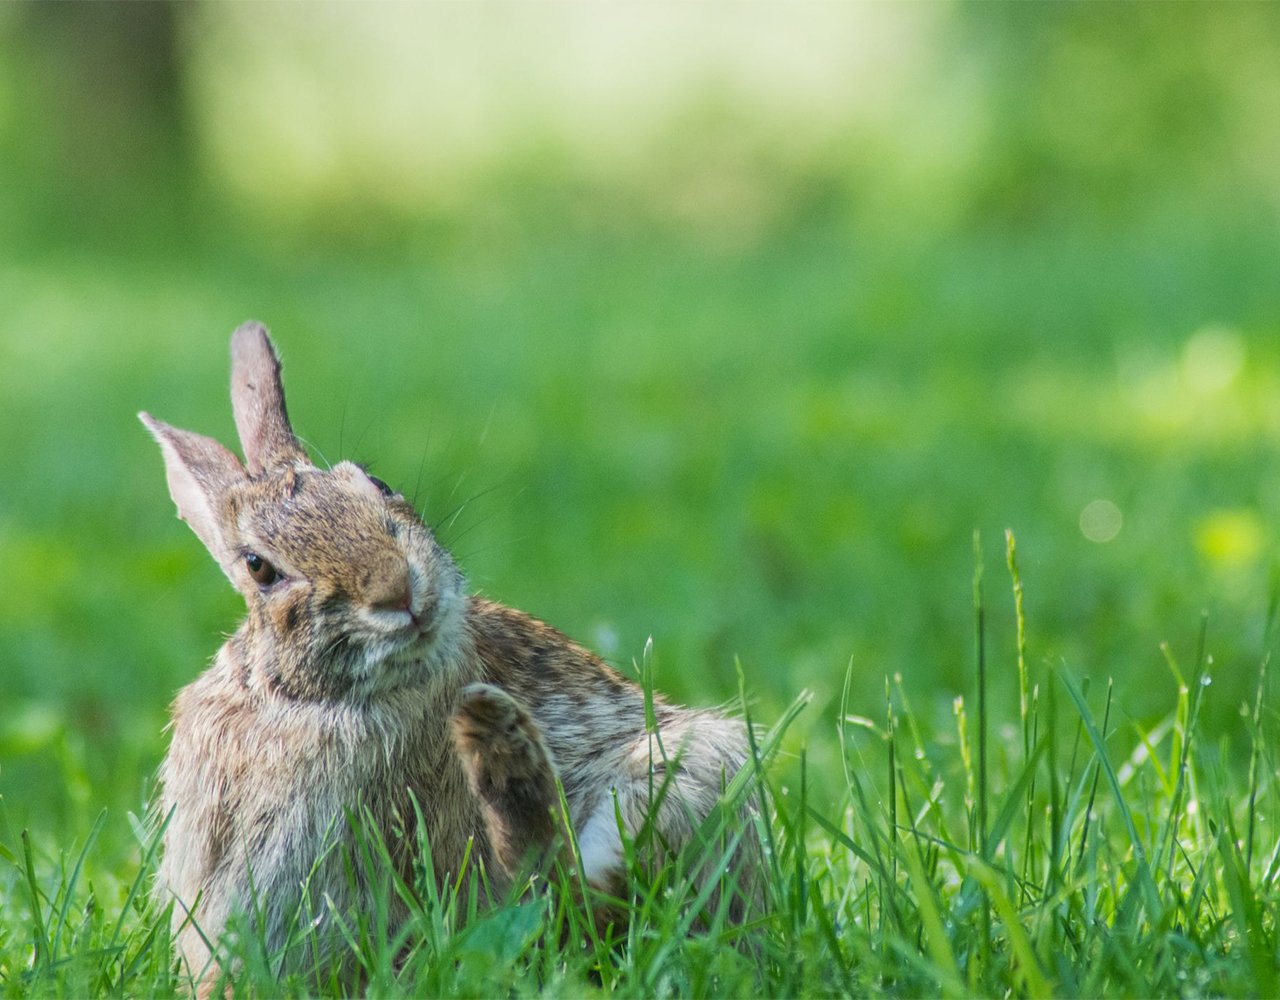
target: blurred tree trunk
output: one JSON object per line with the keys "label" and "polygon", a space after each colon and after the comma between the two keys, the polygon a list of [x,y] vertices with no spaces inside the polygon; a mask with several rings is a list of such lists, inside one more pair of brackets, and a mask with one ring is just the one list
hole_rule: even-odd
{"label": "blurred tree trunk", "polygon": [[169,255],[184,244],[196,214],[193,136],[185,95],[183,27],[190,7],[168,2],[30,2],[8,10],[2,71],[17,99],[0,144],[11,191],[0,199],[0,225],[20,246],[101,244],[121,253],[156,251]]}
{"label": "blurred tree trunk", "polygon": [[183,96],[179,22],[181,6],[167,2],[106,3],[73,1],[24,4],[17,26],[18,44],[26,49],[39,102],[55,113],[53,119],[43,123],[54,167],[108,173],[163,170],[184,166],[188,158],[188,133]]}

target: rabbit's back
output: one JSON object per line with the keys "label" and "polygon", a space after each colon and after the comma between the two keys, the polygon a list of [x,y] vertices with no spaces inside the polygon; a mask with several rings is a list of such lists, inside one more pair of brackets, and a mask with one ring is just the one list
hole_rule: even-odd
{"label": "rabbit's back", "polygon": [[645,824],[654,800],[659,803],[655,821],[662,838],[674,847],[688,842],[698,824],[711,813],[727,783],[748,763],[748,744],[743,723],[714,713],[670,705],[657,695],[653,704],[656,736],[647,732],[644,691],[557,630],[521,612],[478,598],[470,599],[468,619],[476,656],[489,682],[501,687],[526,707],[537,724],[562,784],[589,878],[603,886],[613,886],[621,874],[622,848],[616,825],[620,813],[626,830],[633,835]]}

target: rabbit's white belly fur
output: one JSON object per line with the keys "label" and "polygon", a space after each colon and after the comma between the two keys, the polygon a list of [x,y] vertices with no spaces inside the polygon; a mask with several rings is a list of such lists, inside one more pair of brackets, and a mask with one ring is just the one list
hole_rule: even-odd
{"label": "rabbit's white belly fur", "polygon": [[[684,844],[714,807],[724,785],[746,764],[745,730],[740,722],[701,712],[658,706],[659,737],[643,732],[643,714],[638,719],[626,702],[594,706],[598,713],[615,710],[619,717],[602,724],[597,714],[592,725],[612,737],[612,743],[579,742],[560,716],[556,726],[544,728],[551,755],[560,768],[585,876],[595,886],[609,889],[623,871],[623,835],[634,838],[649,820],[652,802],[661,801],[654,822],[663,840],[673,845]],[[637,729],[633,738],[618,740],[619,733]]]}
{"label": "rabbit's white belly fur", "polygon": [[613,798],[609,796],[600,801],[584,821],[574,824],[584,873],[589,883],[599,886],[607,883],[622,866],[624,854]]}

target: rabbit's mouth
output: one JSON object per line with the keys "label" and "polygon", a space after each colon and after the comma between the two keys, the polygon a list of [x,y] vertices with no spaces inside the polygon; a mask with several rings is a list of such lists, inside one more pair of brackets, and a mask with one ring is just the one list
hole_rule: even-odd
{"label": "rabbit's mouth", "polygon": [[434,597],[416,612],[410,610],[410,633],[414,638],[415,642],[433,638],[439,626],[439,608],[440,602],[438,597]]}
{"label": "rabbit's mouth", "polygon": [[438,643],[448,615],[448,611],[438,595],[431,598],[423,607],[416,611],[411,610],[407,612],[409,620],[399,633],[402,644],[401,651],[415,657],[430,652]]}
{"label": "rabbit's mouth", "polygon": [[417,610],[407,607],[396,609],[370,609],[361,613],[361,617],[370,634],[370,641],[385,642],[395,646],[414,646],[431,639],[439,628],[439,598],[434,598]]}
{"label": "rabbit's mouth", "polygon": [[415,595],[414,606],[397,612],[398,621],[394,624],[383,619],[379,637],[365,649],[370,668],[382,671],[385,680],[388,674],[397,676],[406,671],[408,677],[420,677],[423,669],[429,674],[445,667],[456,659],[464,638],[465,601],[460,588],[447,581],[441,586],[432,587],[428,592]]}
{"label": "rabbit's mouth", "polygon": [[438,619],[433,615],[429,616],[413,616],[412,624],[409,633],[409,640],[407,644],[412,647],[429,647],[435,642],[439,629]]}
{"label": "rabbit's mouth", "polygon": [[400,612],[402,620],[397,627],[388,630],[385,620],[380,630],[364,642],[362,662],[358,670],[360,677],[357,685],[364,696],[395,690],[405,685],[419,684],[452,661],[457,652],[455,602],[436,598],[417,612]]}

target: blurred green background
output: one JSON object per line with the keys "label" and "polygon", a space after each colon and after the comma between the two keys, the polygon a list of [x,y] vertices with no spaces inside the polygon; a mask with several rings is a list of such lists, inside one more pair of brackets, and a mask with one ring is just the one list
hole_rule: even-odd
{"label": "blurred green background", "polygon": [[414,497],[481,592],[548,619],[629,671],[652,634],[660,687],[703,704],[733,698],[740,656],[758,716],[768,721],[803,687],[818,695],[793,737],[832,776],[837,696],[852,661],[852,711],[877,718],[892,674],[947,739],[952,697],[972,690],[972,530],[983,534],[996,719],[1016,720],[1011,599],[1003,566],[1003,529],[1016,532],[1027,591],[1029,660],[1037,677],[1052,663],[1121,687],[1121,725],[1152,721],[1173,704],[1162,640],[1189,670],[1205,609],[1216,682],[1204,719],[1231,740],[1261,657],[1280,494],[1280,9],[1273,5],[633,4],[72,4],[0,5],[0,825],[76,837],[102,807],[139,810],[163,750],[167,704],[233,630],[241,604],[170,505],[156,449],[134,417],[139,408],[230,442],[227,339],[244,318],[265,320],[282,346],[293,421],[318,456],[359,458]]}

